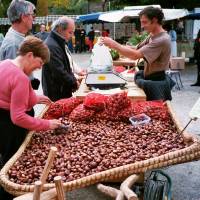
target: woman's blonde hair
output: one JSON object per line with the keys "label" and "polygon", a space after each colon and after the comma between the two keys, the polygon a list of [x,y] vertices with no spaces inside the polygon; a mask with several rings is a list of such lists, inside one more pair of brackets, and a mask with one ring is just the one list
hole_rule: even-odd
{"label": "woman's blonde hair", "polygon": [[27,36],[19,48],[18,53],[18,55],[24,56],[25,55],[29,52],[32,52],[34,57],[40,57],[43,61],[44,63],[48,63],[50,59],[50,55],[49,50],[46,44],[40,39],[36,37],[32,36]]}

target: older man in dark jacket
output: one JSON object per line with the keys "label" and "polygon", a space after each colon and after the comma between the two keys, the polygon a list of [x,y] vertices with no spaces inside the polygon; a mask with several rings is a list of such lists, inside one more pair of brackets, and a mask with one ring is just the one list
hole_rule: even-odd
{"label": "older man in dark jacket", "polygon": [[42,85],[44,94],[49,97],[53,101],[55,101],[63,98],[67,98],[71,97],[73,92],[77,89],[78,85],[77,79],[76,79],[72,70],[73,61],[69,54],[66,42],[71,39],[73,35],[75,27],[74,21],[67,17],[61,17],[52,24],[52,30],[47,38],[45,42],[49,48],[50,52],[50,62],[45,65],[42,70]]}

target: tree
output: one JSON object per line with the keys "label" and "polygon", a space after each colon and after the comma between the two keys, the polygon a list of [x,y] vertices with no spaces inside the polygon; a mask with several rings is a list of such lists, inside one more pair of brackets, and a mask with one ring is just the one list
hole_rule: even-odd
{"label": "tree", "polygon": [[37,6],[36,13],[37,11],[37,16],[47,16],[48,14],[48,1],[46,0],[38,0],[37,2]]}
{"label": "tree", "polygon": [[[7,17],[7,10],[11,2],[11,0],[0,0],[0,17]],[[33,3],[35,5],[37,5],[37,0],[27,0]]]}
{"label": "tree", "polygon": [[27,0],[29,1],[35,5],[36,7],[37,5],[37,0]]}
{"label": "tree", "polygon": [[[76,13],[78,16],[78,14],[82,14],[87,13],[87,0],[53,0],[49,0],[50,4],[49,5],[49,9],[51,14],[72,14]],[[59,3],[57,2],[59,1]]]}
{"label": "tree", "polygon": [[111,0],[111,7],[113,10],[118,9],[120,9],[124,7],[124,6],[128,6],[145,5],[153,5],[157,4],[161,5],[162,8],[183,8],[183,7],[189,10],[193,10],[196,7],[200,7],[200,1],[198,0],[166,0],[168,1],[160,0],[126,0],[120,1],[122,0]]}
{"label": "tree", "polygon": [[58,7],[63,7],[67,8],[69,6],[70,2],[70,0],[48,0],[49,6],[51,7],[55,7],[60,8]]}
{"label": "tree", "polygon": [[6,14],[7,10],[7,9],[10,3],[10,0],[1,0],[0,3],[0,17],[7,17],[7,12]]}

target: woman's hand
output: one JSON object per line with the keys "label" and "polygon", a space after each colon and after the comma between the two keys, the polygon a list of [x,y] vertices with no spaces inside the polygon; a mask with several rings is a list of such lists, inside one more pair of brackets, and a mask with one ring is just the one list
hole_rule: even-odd
{"label": "woman's hand", "polygon": [[56,119],[52,119],[54,120],[49,120],[50,124],[49,129],[53,130],[60,127],[61,125],[61,121]]}
{"label": "woman's hand", "polygon": [[38,95],[38,104],[44,104],[49,105],[53,102],[46,96],[42,95]]}

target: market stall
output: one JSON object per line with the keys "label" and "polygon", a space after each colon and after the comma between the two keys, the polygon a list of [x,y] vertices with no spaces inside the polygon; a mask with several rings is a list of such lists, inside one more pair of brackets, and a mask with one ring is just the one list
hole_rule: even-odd
{"label": "market stall", "polygon": [[[169,103],[165,104],[160,101],[144,101],[132,102],[125,92],[107,96],[98,94],[92,95],[88,95],[83,102],[77,98],[72,98],[61,100],[52,104],[44,114],[43,118],[60,118],[64,124],[68,124],[70,129],[60,132],[55,131],[35,132],[30,132],[22,145],[18,151],[7,163],[0,172],[0,183],[7,191],[17,196],[34,190],[34,182],[40,179],[41,173],[46,161],[50,147],[53,145],[57,147],[58,151],[54,164],[47,178],[47,182],[43,186],[44,191],[55,187],[53,180],[55,176],[62,175],[64,191],[69,191],[74,189],[88,186],[100,182],[121,180],[135,173],[144,173],[149,169],[153,169],[191,161],[199,159],[200,155],[200,150],[199,139],[192,135],[185,132],[180,135],[182,128]],[[149,116],[150,120],[146,121],[144,117],[134,118],[130,124],[129,117],[144,114]],[[139,122],[144,122],[139,126]]]}
{"label": "market stall", "polygon": [[[128,94],[127,94],[131,99],[131,100],[135,101],[140,100],[146,100],[146,96],[143,90],[136,85],[135,82],[131,81],[127,81],[126,87],[121,89],[120,88],[111,90],[98,90],[96,91],[108,95],[113,93],[127,91]],[[87,94],[92,92],[92,90],[86,85],[85,80],[86,79],[83,79],[78,90],[74,93],[74,96],[78,98],[83,99]]]}

